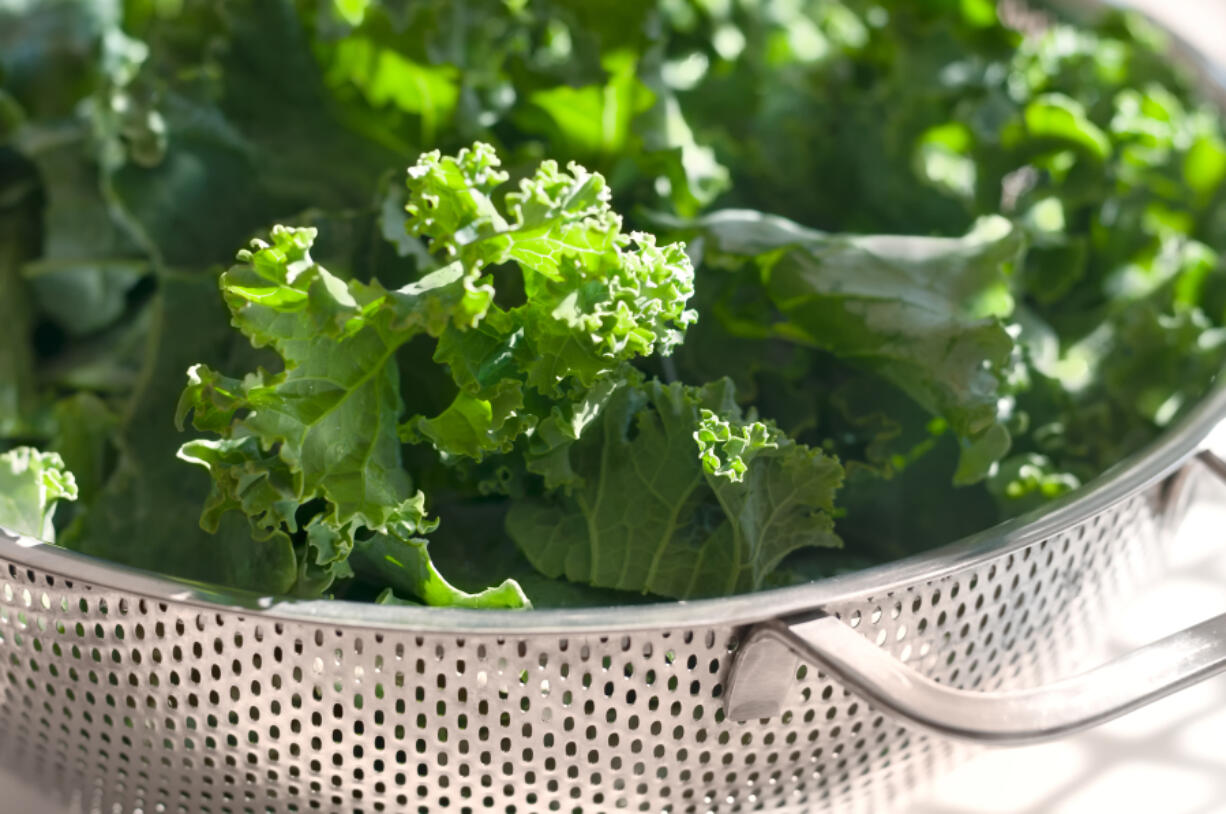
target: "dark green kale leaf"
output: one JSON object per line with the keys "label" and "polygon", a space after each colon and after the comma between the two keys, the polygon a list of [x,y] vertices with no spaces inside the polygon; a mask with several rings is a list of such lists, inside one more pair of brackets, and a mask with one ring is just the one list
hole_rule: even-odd
{"label": "dark green kale leaf", "polygon": [[[304,24],[291,1],[215,3],[188,0],[175,12],[157,11],[130,24],[147,44],[129,70],[99,92],[92,114],[95,136],[102,152],[105,188],[145,250],[171,268],[202,268],[229,261],[234,248],[271,222],[288,220],[307,210],[331,212],[373,208],[372,190],[386,169],[405,162],[418,151],[371,140],[327,88]],[[113,110],[128,111],[117,119]]]}
{"label": "dark green kale leaf", "polygon": [[655,381],[621,387],[610,399],[598,419],[569,450],[570,465],[580,480],[568,493],[514,503],[507,518],[508,531],[535,567],[546,575],[598,586],[680,598],[720,595],[759,589],[787,555],[804,547],[835,547],[842,544],[833,531],[833,499],[843,477],[838,461],[788,439],[773,424],[743,419],[727,380],[697,388]]}
{"label": "dark green kale leaf", "polygon": [[[184,438],[173,422],[180,389],[165,386],[168,381],[180,381],[188,366],[202,362],[222,366],[253,363],[251,347],[227,324],[226,312],[216,298],[216,281],[210,276],[161,273],[158,291],[151,304],[139,382],[115,426],[103,416],[92,416],[89,405],[64,405],[62,409],[72,431],[59,433],[55,446],[82,468],[82,482],[92,490],[57,541],[63,546],[104,559],[174,576],[248,590],[285,593],[294,586],[298,571],[293,549],[277,540],[253,540],[246,524],[233,517],[227,518],[216,536],[206,533],[199,525],[200,508],[210,489],[206,474],[185,466],[174,457]],[[84,422],[98,420],[106,436],[76,437],[79,432],[89,433]],[[113,439],[117,448],[112,454],[104,451]],[[97,488],[95,478],[103,476],[106,482]],[[98,459],[114,454],[114,463]]]}
{"label": "dark green kale leaf", "polygon": [[0,146],[0,170],[5,180],[0,182],[0,439],[24,435],[28,432],[29,415],[37,398],[33,353],[30,343],[32,324],[29,294],[21,273],[24,264],[36,253],[39,234],[38,215],[40,197],[35,168],[14,151]]}
{"label": "dark green kale leaf", "polygon": [[984,218],[963,238],[826,235],[780,218],[732,209],[679,225],[703,236],[706,254],[716,265],[735,259],[756,266],[762,297],[771,303],[778,315],[753,315],[723,322],[730,333],[784,339],[814,347],[879,374],[935,416],[943,418],[959,438],[963,451],[953,480],[962,485],[980,481],[1009,448],[1009,435],[998,415],[1015,346],[1002,320],[1013,312],[1010,276],[1023,255],[1024,243],[1021,232],[1001,217]]}

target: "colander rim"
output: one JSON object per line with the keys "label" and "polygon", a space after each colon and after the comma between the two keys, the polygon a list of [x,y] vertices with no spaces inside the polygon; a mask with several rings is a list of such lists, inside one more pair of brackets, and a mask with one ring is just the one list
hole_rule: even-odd
{"label": "colander rim", "polygon": [[[530,611],[391,606],[345,600],[308,600],[258,594],[171,577],[115,563],[0,530],[0,556],[18,568],[35,569],[65,579],[157,603],[186,606],[202,613],[227,611],[268,621],[370,630],[471,635],[616,635],[624,632],[719,625],[743,625],[802,613],[863,596],[886,596],[906,586],[928,583],[973,568],[977,564],[1024,548],[1083,523],[1123,501],[1144,492],[1181,468],[1206,442],[1215,428],[1226,419],[1226,376],[1220,376],[1207,394],[1159,437],[1080,488],[1044,506],[948,544],[859,571],[799,585],[727,597],[586,608],[535,609]],[[1161,23],[1154,23],[1171,37],[1173,54],[1200,76],[1206,91],[1226,112],[1226,70]],[[1066,9],[1093,13],[1119,4],[1107,0],[1061,0]]]}
{"label": "colander rim", "polygon": [[29,568],[154,602],[190,606],[201,612],[238,611],[245,617],[339,627],[473,635],[609,633],[724,624],[746,624],[797,614],[867,595],[886,596],[903,587],[935,581],[1071,529],[1135,495],[1140,494],[1180,469],[1202,446],[1226,416],[1226,381],[1223,377],[1193,409],[1154,442],[1115,465],[1087,485],[1040,508],[945,545],[884,564],[806,584],[718,598],[584,608],[535,609],[530,611],[391,606],[345,600],[299,599],[266,595],[169,577],[114,563],[0,530],[0,556],[20,568]]}

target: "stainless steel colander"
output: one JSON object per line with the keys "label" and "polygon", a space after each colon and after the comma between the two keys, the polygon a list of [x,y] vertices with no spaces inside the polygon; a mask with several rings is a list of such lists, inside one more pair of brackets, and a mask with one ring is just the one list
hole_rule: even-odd
{"label": "stainless steel colander", "polygon": [[705,812],[881,810],[964,754],[970,742],[1018,742],[1054,737],[1108,718],[1226,668],[1226,616],[1218,617],[1085,674],[1112,612],[1161,563],[1163,543],[1181,518],[1197,473],[1226,467],[1200,449],[1226,413],[1226,387],[1220,387],[1159,442],[1058,504],[927,555],[807,586],[716,600],[594,610],[555,610],[526,613],[403,608],[242,596],[128,570],[0,532],[0,762],[89,814],[355,812]]}
{"label": "stainless steel colander", "polygon": [[[683,812],[867,808],[893,799],[958,756],[952,740],[925,734],[924,727],[991,737],[1031,737],[1077,724],[1068,716],[1104,699],[1121,708],[1200,673],[1226,653],[1226,635],[1204,639],[1196,652],[1177,641],[1145,656],[1156,668],[1121,681],[1089,679],[1068,694],[1003,695],[1001,691],[1037,686],[1080,668],[1113,605],[1153,566],[1191,470],[1181,465],[1226,405],[1223,392],[1160,447],[1039,520],[1006,527],[923,558],[797,589],[712,601],[597,611],[479,612],[230,598],[190,585],[139,575],[28,540],[0,537],[0,755],[24,776],[88,812],[181,812],[195,814],[328,811]],[[928,697],[933,687],[960,688],[973,720]],[[791,646],[832,670],[796,663]],[[814,622],[796,622],[817,609],[828,615]]]}
{"label": "stainless steel colander", "polygon": [[520,613],[407,608],[240,597],[129,571],[33,541],[0,535],[0,762],[82,811],[103,813],[376,812],[834,811],[880,809],[963,754],[959,740],[1020,741],[1053,736],[1100,721],[1226,666],[1226,617],[1218,618],[1078,678],[1112,611],[1161,559],[1162,542],[1179,519],[1201,461],[1221,465],[1196,451],[1226,410],[1223,388],[1154,447],[1040,517],[1024,518],[925,556],[804,587],[717,600],[615,609]]}

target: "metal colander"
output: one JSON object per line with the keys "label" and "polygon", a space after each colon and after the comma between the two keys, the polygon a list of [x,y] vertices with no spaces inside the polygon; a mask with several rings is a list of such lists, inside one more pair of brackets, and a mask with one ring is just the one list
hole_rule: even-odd
{"label": "metal colander", "polygon": [[608,609],[511,612],[402,608],[242,596],[128,570],[0,532],[0,762],[76,809],[90,814],[356,812],[705,812],[882,810],[962,756],[968,742],[1018,742],[1052,737],[1098,722],[1226,667],[1226,618],[1221,616],[1087,673],[1113,608],[1161,564],[1162,545],[1180,519],[1201,460],[1220,474],[1226,467],[1198,450],[1226,412],[1226,388],[1220,388],[1153,446],[1052,507],[923,556],[806,586],[725,599]]}
{"label": "metal colander", "polygon": [[60,789],[87,812],[178,812],[200,814],[327,811],[676,812],[814,811],[891,800],[956,756],[951,743],[901,725],[815,668],[789,666],[781,712],[766,719],[735,723],[725,711],[725,690],[746,626],[798,603],[820,607],[911,668],[951,687],[984,690],[1030,686],[1077,668],[1099,631],[1106,608],[1147,568],[1160,547],[1161,483],[1104,506],[1056,532],[1025,541],[1016,537],[857,578],[787,593],[787,602],[768,596],[621,611],[520,614],[397,611],[343,603],[235,607],[215,603],[195,589],[125,574],[46,547],[26,548],[12,538],[0,542],[0,645],[3,655],[1,727],[9,763],[46,788]]}
{"label": "metal colander", "polygon": [[[899,796],[959,756],[955,742],[906,725],[813,665],[755,665],[743,641],[817,607],[868,647],[948,687],[974,693],[1033,686],[1079,669],[1098,639],[1106,613],[1158,559],[1165,526],[1182,493],[1167,476],[1206,429],[1203,419],[1084,496],[1038,521],[1009,527],[920,559],[802,588],[732,599],[610,610],[519,613],[388,608],[344,602],[235,601],[188,585],[135,574],[28,540],[0,537],[0,726],[3,760],[22,775],[87,812],[404,812],[799,811],[873,809]],[[765,718],[739,722],[728,689],[733,670],[755,704],[780,687],[779,709]],[[1226,411],[1226,393],[1215,398],[1211,412]]]}

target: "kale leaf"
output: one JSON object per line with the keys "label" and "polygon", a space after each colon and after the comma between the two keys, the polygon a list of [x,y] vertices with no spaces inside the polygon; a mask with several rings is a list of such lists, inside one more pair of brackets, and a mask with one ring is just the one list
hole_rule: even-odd
{"label": "kale leaf", "polygon": [[[1048,504],[1152,441],[1213,386],[1226,360],[1226,140],[1221,121],[1145,20],[1123,11],[1029,28],[1002,4],[855,0],[777,3],[622,0],[124,0],[0,4],[0,453],[30,446],[58,454],[76,477],[79,499],[24,525],[86,554],[195,580],[279,594],[487,606],[605,604],[758,589],[812,579],[915,553]],[[180,395],[201,437],[191,440],[173,421]],[[264,239],[227,272],[233,248]]]}
{"label": "kale leaf", "polygon": [[833,531],[834,495],[843,477],[838,461],[788,439],[774,425],[742,418],[730,382],[724,380],[698,388],[655,381],[622,387],[611,397],[598,420],[570,450],[570,464],[580,482],[567,494],[513,504],[507,521],[508,531],[540,572],[598,586],[683,598],[727,594],[758,589],[787,555],[803,547],[838,547],[841,543]]}
{"label": "kale leaf", "polygon": [[58,500],[77,500],[77,487],[72,473],[66,469],[60,456],[52,452],[41,452],[29,447],[18,447],[0,456],[0,528],[48,542],[55,542],[53,519],[55,505]]}
{"label": "kale leaf", "polygon": [[1009,435],[998,415],[1015,346],[1003,320],[1013,311],[1010,277],[1025,253],[1022,232],[1002,217],[985,217],[963,238],[826,235],[784,219],[742,209],[713,213],[693,222],[671,222],[700,235],[714,264],[748,260],[754,267],[763,298],[772,303],[778,315],[770,322],[756,315],[738,318],[733,305],[725,309],[724,325],[732,334],[764,339],[776,337],[818,348],[881,375],[935,416],[945,419],[961,441],[963,454],[953,481],[963,485],[980,481],[1009,448]]}
{"label": "kale leaf", "polygon": [[[692,271],[680,247],[658,247],[647,234],[622,235],[603,179],[573,164],[565,173],[549,161],[507,197],[507,216],[495,205],[490,192],[505,179],[492,148],[478,143],[454,156],[427,154],[408,172],[407,232],[427,238],[440,267],[398,289],[338,277],[311,258],[316,230],[274,227],[269,244],[258,240],[220,280],[233,325],[257,347],[270,347],[284,363],[278,374],[256,369],[238,381],[205,366],[193,366],[178,411],[180,423],[190,412],[195,428],[221,436],[186,443],[179,457],[208,468],[215,484],[201,519],[206,530],[215,531],[223,514],[234,509],[248,516],[254,539],[298,547],[300,565],[297,592],[314,594],[355,573],[355,568],[429,604],[520,607],[529,602],[512,580],[471,595],[446,583],[430,560],[424,537],[436,528],[402,461],[401,440],[429,442],[445,461],[508,451],[543,423],[565,442],[591,397],[628,376],[628,359],[672,350],[695,315],[684,307],[692,289]],[[436,339],[435,362],[445,365],[458,391],[441,414],[401,420],[405,407],[396,352],[420,335]],[[524,292],[524,304],[505,308],[497,304],[500,287]],[[520,278],[506,281],[505,265],[514,263]]]}

